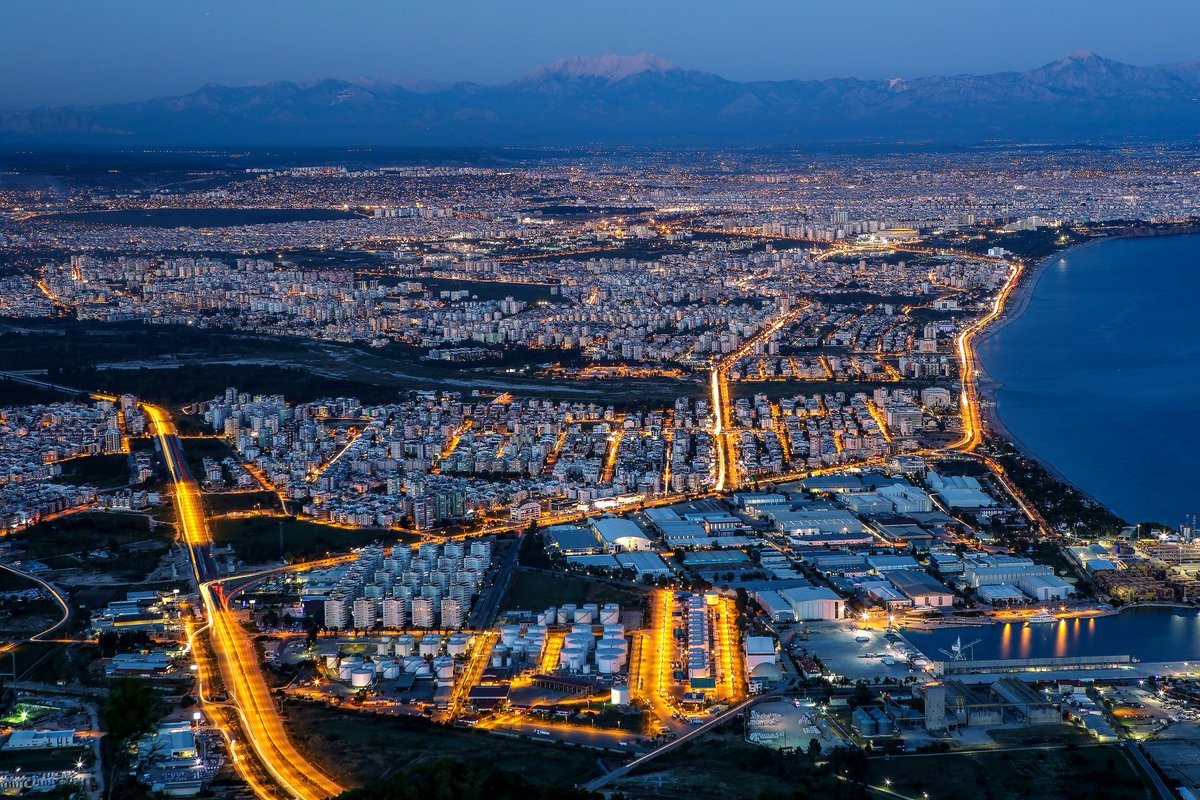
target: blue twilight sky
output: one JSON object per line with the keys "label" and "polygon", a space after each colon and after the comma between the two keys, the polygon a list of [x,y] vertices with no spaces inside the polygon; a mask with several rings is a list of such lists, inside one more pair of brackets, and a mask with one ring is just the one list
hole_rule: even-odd
{"label": "blue twilight sky", "polygon": [[1082,48],[1114,59],[1142,65],[1200,58],[1200,2],[1193,0],[577,0],[173,0],[0,0],[0,108],[134,100],[190,91],[205,83],[242,84],[279,80],[370,77],[501,83],[564,56],[652,52],[686,67],[715,72],[731,79],[821,78],[848,74],[864,78],[913,77],[934,73],[985,72],[1035,67]]}

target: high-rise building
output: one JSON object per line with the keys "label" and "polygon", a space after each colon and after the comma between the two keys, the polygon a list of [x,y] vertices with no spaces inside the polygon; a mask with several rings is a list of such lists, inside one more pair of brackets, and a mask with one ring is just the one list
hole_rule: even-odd
{"label": "high-rise building", "polygon": [[344,629],[347,625],[349,614],[349,602],[345,596],[331,596],[325,600],[324,609],[324,624],[326,628]]}
{"label": "high-rise building", "polygon": [[432,598],[422,597],[413,598],[412,605],[412,623],[414,627],[421,629],[430,629],[434,627],[436,623],[435,602]]}
{"label": "high-rise building", "polygon": [[465,621],[465,613],[464,604],[455,599],[448,598],[442,600],[440,613],[441,627],[444,629],[456,630],[462,628]]}

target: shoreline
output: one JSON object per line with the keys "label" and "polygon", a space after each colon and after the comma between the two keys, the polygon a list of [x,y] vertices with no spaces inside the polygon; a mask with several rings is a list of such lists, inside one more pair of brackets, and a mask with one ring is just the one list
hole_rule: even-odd
{"label": "shoreline", "polygon": [[975,368],[975,390],[982,420],[989,431],[1010,443],[1018,453],[1040,465],[1053,478],[1073,488],[1090,501],[1100,506],[1127,525],[1134,524],[1115,513],[1109,505],[1065,475],[1058,467],[1040,455],[1019,437],[1005,424],[1000,415],[997,394],[1004,387],[1003,383],[992,377],[980,355],[979,346],[1022,316],[1028,309],[1037,286],[1049,267],[1072,254],[1105,242],[1126,239],[1195,235],[1200,234],[1200,227],[1181,225],[1181,229],[1162,232],[1136,228],[1111,235],[1102,235],[1070,246],[1049,255],[1027,268],[1000,317],[977,334],[971,343]]}
{"label": "shoreline", "polygon": [[1105,503],[1067,477],[1058,467],[1040,455],[1017,436],[1002,420],[998,408],[997,392],[1005,387],[1003,383],[992,377],[979,353],[979,346],[1004,328],[1016,321],[1027,311],[1038,283],[1051,265],[1072,254],[1104,242],[1124,238],[1143,238],[1133,233],[1098,237],[1067,247],[1048,256],[1028,268],[1000,318],[980,332],[971,343],[974,354],[976,394],[980,407],[980,415],[989,431],[1007,441],[1022,455],[1036,462],[1055,479],[1073,488],[1093,503],[1100,505],[1122,521],[1128,523]]}

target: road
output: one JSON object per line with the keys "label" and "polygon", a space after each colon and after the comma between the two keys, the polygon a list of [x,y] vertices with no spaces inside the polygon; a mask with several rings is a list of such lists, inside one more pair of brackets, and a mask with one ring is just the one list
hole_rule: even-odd
{"label": "road", "polygon": [[49,627],[29,637],[29,641],[43,640],[67,624],[71,616],[70,606],[66,598],[60,590],[52,584],[33,574],[8,565],[0,564],[0,569],[31,581],[50,594],[60,607],[62,611],[62,616],[58,621]]}
{"label": "road", "polygon": [[718,493],[728,488],[737,488],[739,481],[736,464],[736,458],[730,438],[732,434],[730,389],[727,374],[729,370],[739,359],[752,352],[754,348],[797,319],[812,304],[803,302],[797,307],[786,310],[770,322],[733,352],[719,359],[710,372],[710,391],[714,417],[712,433],[718,456],[718,469],[714,489]]}
{"label": "road", "polygon": [[588,791],[597,791],[612,781],[627,776],[629,772],[693,739],[703,735],[728,721],[728,720],[752,706],[767,699],[777,697],[773,692],[748,698],[700,725],[694,726],[688,731],[674,740],[645,755],[641,756],[618,768],[583,785]]}
{"label": "road", "polygon": [[[178,435],[168,414],[160,408],[146,403],[143,407],[151,424],[151,432],[158,440],[172,481],[180,534],[191,555],[193,569],[210,627],[210,640],[220,678],[240,721],[242,731],[258,762],[288,796],[300,800],[320,800],[341,793],[345,788],[307,761],[294,747],[285,729],[275,701],[263,676],[257,653],[248,635],[226,607],[198,488],[188,469]],[[234,759],[239,771],[260,796],[271,798],[241,759]],[[231,735],[231,748],[237,744]],[[215,720],[220,716],[209,714]]]}
{"label": "road", "polygon": [[498,567],[491,584],[477,601],[469,616],[465,627],[479,631],[488,627],[495,621],[499,605],[505,595],[516,565],[525,534],[522,532],[512,541],[505,543],[506,549],[504,559]]}
{"label": "road", "polygon": [[1126,739],[1125,744],[1128,750],[1153,784],[1161,800],[1175,800],[1175,796],[1162,779],[1158,772],[1145,756],[1136,742]]}

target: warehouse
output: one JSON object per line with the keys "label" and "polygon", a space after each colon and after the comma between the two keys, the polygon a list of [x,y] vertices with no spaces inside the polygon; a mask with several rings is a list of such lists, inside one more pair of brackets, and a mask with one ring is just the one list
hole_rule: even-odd
{"label": "warehouse", "polygon": [[567,525],[559,525],[545,529],[544,536],[547,550],[557,551],[567,556],[596,554],[602,552],[602,545],[594,531],[586,528]]}
{"label": "warehouse", "polygon": [[830,589],[822,587],[798,587],[779,592],[780,596],[790,606],[797,621],[820,620],[836,620],[844,617],[844,600],[836,593]]}
{"label": "warehouse", "polygon": [[631,552],[648,549],[650,542],[649,538],[641,528],[632,521],[627,519],[606,515],[592,520],[591,524],[593,529],[609,550],[619,549]]}
{"label": "warehouse", "polygon": [[1034,599],[1042,602],[1065,599],[1074,592],[1074,587],[1068,582],[1058,576],[1050,575],[1030,575],[1021,577],[1017,583],[1020,589]]}
{"label": "warehouse", "polygon": [[900,592],[911,599],[915,607],[922,608],[943,607],[950,608],[954,602],[954,595],[950,589],[926,573],[915,570],[898,570],[887,573],[887,578]]}

